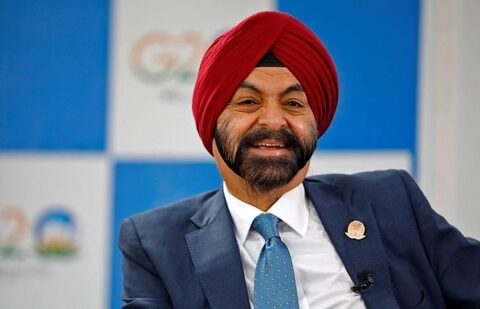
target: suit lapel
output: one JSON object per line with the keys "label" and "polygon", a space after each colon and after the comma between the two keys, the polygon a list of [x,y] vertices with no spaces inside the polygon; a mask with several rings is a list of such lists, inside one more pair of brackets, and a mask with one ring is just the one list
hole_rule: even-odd
{"label": "suit lapel", "polygon": [[[377,227],[376,220],[369,203],[359,197],[349,188],[340,187],[313,180],[306,180],[304,183],[307,194],[315,207],[322,222],[335,248],[354,283],[359,284],[363,279],[361,274],[366,271],[373,274],[374,284],[362,297],[368,307],[383,308],[399,308],[393,292],[386,256]],[[350,239],[346,234],[348,224],[354,220],[362,221],[366,228],[365,238],[361,240]]]}
{"label": "suit lapel", "polygon": [[197,274],[211,308],[225,308],[240,309],[249,308],[249,303],[247,291],[237,243],[233,229],[233,223],[227,208],[221,189],[217,194],[207,201],[191,219],[200,229],[186,234],[186,240],[196,274]]}

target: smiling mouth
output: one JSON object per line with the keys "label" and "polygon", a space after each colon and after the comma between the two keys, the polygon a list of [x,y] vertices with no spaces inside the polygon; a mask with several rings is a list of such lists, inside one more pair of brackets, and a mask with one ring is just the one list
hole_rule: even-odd
{"label": "smiling mouth", "polygon": [[256,148],[286,148],[285,144],[281,143],[257,143],[253,146]]}
{"label": "smiling mouth", "polygon": [[287,148],[287,145],[285,141],[281,139],[267,138],[268,139],[263,139],[253,143],[253,147],[255,148],[274,149],[280,149]]}
{"label": "smiling mouth", "polygon": [[283,156],[290,152],[289,146],[286,142],[279,140],[275,140],[271,139],[269,140],[264,140],[254,143],[251,145],[251,149],[255,152],[263,156]]}

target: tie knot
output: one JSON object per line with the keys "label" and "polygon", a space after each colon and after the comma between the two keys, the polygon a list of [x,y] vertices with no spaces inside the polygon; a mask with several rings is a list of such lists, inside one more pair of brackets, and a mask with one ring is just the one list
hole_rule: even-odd
{"label": "tie knot", "polygon": [[269,213],[263,213],[265,214],[258,215],[254,220],[252,224],[253,229],[254,229],[259,233],[260,233],[265,240],[269,240],[271,238],[279,235],[277,226],[279,219],[275,216]]}

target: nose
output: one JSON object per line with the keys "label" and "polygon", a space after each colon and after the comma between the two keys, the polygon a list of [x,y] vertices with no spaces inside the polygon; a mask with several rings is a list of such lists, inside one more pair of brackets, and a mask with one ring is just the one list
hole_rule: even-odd
{"label": "nose", "polygon": [[277,130],[286,126],[287,126],[287,121],[285,117],[285,112],[278,103],[270,103],[265,105],[260,109],[260,113],[258,119],[258,125],[269,128],[271,130]]}

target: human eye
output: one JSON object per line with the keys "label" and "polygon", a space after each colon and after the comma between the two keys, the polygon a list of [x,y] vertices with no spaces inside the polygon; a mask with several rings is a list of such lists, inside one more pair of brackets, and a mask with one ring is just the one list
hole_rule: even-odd
{"label": "human eye", "polygon": [[291,99],[289,100],[287,100],[284,105],[287,107],[292,108],[300,108],[304,107],[305,104],[299,100]]}
{"label": "human eye", "polygon": [[229,101],[228,108],[239,112],[251,112],[257,110],[260,106],[260,101],[257,99],[253,97],[248,96],[242,96],[241,97],[233,98],[230,102]]}
{"label": "human eye", "polygon": [[236,104],[240,106],[254,106],[258,104],[257,100],[256,100],[252,98],[243,98],[238,100],[237,100]]}

